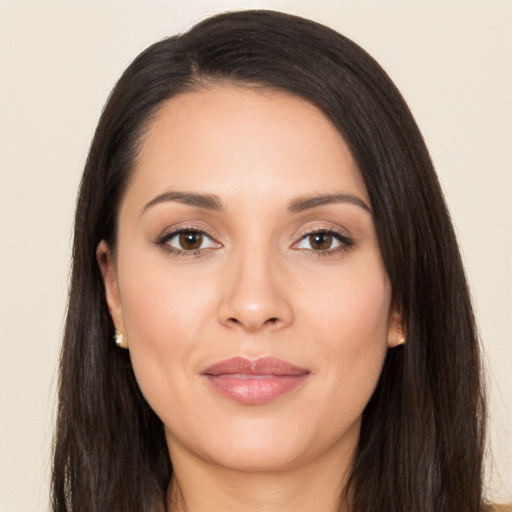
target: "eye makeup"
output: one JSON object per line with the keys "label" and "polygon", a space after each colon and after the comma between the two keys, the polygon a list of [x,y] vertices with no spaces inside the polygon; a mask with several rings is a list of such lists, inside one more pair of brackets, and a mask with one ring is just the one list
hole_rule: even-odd
{"label": "eye makeup", "polygon": [[292,248],[299,250],[307,250],[320,256],[328,256],[341,251],[346,252],[353,248],[355,244],[353,240],[344,234],[331,228],[326,228],[321,227],[317,228],[311,229],[304,233],[299,240],[292,245]]}
{"label": "eye makeup", "polygon": [[[185,225],[165,231],[154,241],[154,245],[164,250],[172,256],[199,256],[209,251],[222,248],[222,244],[206,230],[192,225]],[[308,252],[312,255],[325,256],[333,256],[343,252],[349,252],[355,245],[355,240],[338,230],[332,227],[319,226],[302,231],[299,239],[289,246],[294,250]]]}

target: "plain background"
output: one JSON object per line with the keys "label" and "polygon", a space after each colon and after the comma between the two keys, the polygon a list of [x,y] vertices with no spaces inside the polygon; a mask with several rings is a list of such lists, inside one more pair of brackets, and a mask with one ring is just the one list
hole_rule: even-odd
{"label": "plain background", "polygon": [[510,325],[512,317],[512,174],[510,166],[512,159],[512,1],[378,1],[308,0],[120,2],[0,0],[0,225],[1,229],[0,300],[0,509],[4,512],[34,512],[48,509],[48,477],[54,414],[56,371],[65,308],[71,239],[71,228],[76,192],[89,144],[103,104],[120,73],[143,48],[162,37],[184,30],[203,17],[222,10],[241,8],[266,8],[288,11],[329,25],[361,44],[382,64],[405,96],[423,132],[447,196],[468,271],[489,369],[493,460],[489,464],[489,490],[497,501],[512,501],[512,340]]}

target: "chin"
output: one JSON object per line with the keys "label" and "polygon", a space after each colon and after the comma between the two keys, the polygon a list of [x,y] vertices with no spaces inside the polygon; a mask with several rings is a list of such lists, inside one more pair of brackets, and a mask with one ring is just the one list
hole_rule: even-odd
{"label": "chin", "polygon": [[288,470],[300,464],[302,460],[307,458],[304,448],[297,446],[283,446],[283,444],[277,445],[273,443],[244,443],[243,440],[239,440],[234,444],[233,443],[220,450],[209,454],[211,462],[232,470],[246,472],[270,472]]}
{"label": "chin", "polygon": [[298,468],[305,463],[315,459],[322,460],[322,455],[335,450],[342,454],[351,455],[357,444],[360,422],[356,422],[344,429],[334,431],[328,427],[321,434],[313,421],[308,422],[311,418],[300,418],[289,416],[285,418],[242,418],[229,421],[225,425],[222,421],[212,422],[212,428],[206,430],[188,431],[180,441],[181,445],[186,447],[195,456],[212,464],[236,471],[249,472],[270,472],[290,470]]}

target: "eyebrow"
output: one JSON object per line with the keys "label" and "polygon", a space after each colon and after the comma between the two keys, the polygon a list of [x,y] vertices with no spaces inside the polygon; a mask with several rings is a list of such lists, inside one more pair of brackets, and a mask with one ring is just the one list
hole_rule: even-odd
{"label": "eyebrow", "polygon": [[142,212],[143,213],[153,206],[161,203],[173,201],[214,211],[220,211],[223,207],[222,202],[218,196],[211,194],[203,194],[186,192],[170,191],[159,195],[150,201],[143,207]]}
{"label": "eyebrow", "polygon": [[289,205],[287,210],[291,213],[298,213],[313,208],[325,205],[339,203],[348,203],[360,207],[371,214],[372,212],[369,206],[360,198],[356,196],[348,194],[336,193],[338,194],[332,194],[313,196],[295,199]]}
{"label": "eyebrow", "polygon": [[[178,202],[189,205],[214,211],[221,211],[223,208],[223,203],[217,195],[209,194],[175,191],[168,191],[157,196],[147,203],[142,210],[142,214],[151,207],[161,203],[170,202]],[[287,211],[290,213],[299,213],[306,210],[329,204],[343,203],[347,203],[355,205],[372,214],[372,212],[368,205],[359,197],[349,194],[336,193],[337,194],[318,195],[298,198],[290,202]]]}

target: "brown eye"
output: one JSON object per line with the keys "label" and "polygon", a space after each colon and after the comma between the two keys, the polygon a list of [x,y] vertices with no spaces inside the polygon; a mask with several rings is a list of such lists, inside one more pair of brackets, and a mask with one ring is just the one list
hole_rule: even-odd
{"label": "brown eye", "polygon": [[321,254],[335,254],[339,248],[340,249],[348,250],[353,247],[354,243],[350,238],[342,234],[332,230],[319,230],[305,235],[297,242],[293,246],[294,249],[305,250]]}
{"label": "brown eye", "polygon": [[158,246],[165,248],[168,251],[177,255],[181,254],[186,255],[197,255],[204,250],[215,249],[220,248],[222,245],[217,242],[206,233],[200,230],[184,228],[164,235],[156,242]]}
{"label": "brown eye", "polygon": [[325,233],[315,233],[308,236],[309,242],[311,249],[318,251],[322,251],[331,249],[333,243],[333,239],[332,235]]}
{"label": "brown eye", "polygon": [[189,232],[183,232],[179,234],[179,245],[181,249],[189,251],[192,250],[196,250],[200,248],[202,244],[203,240],[203,234],[200,232],[187,231]]}

